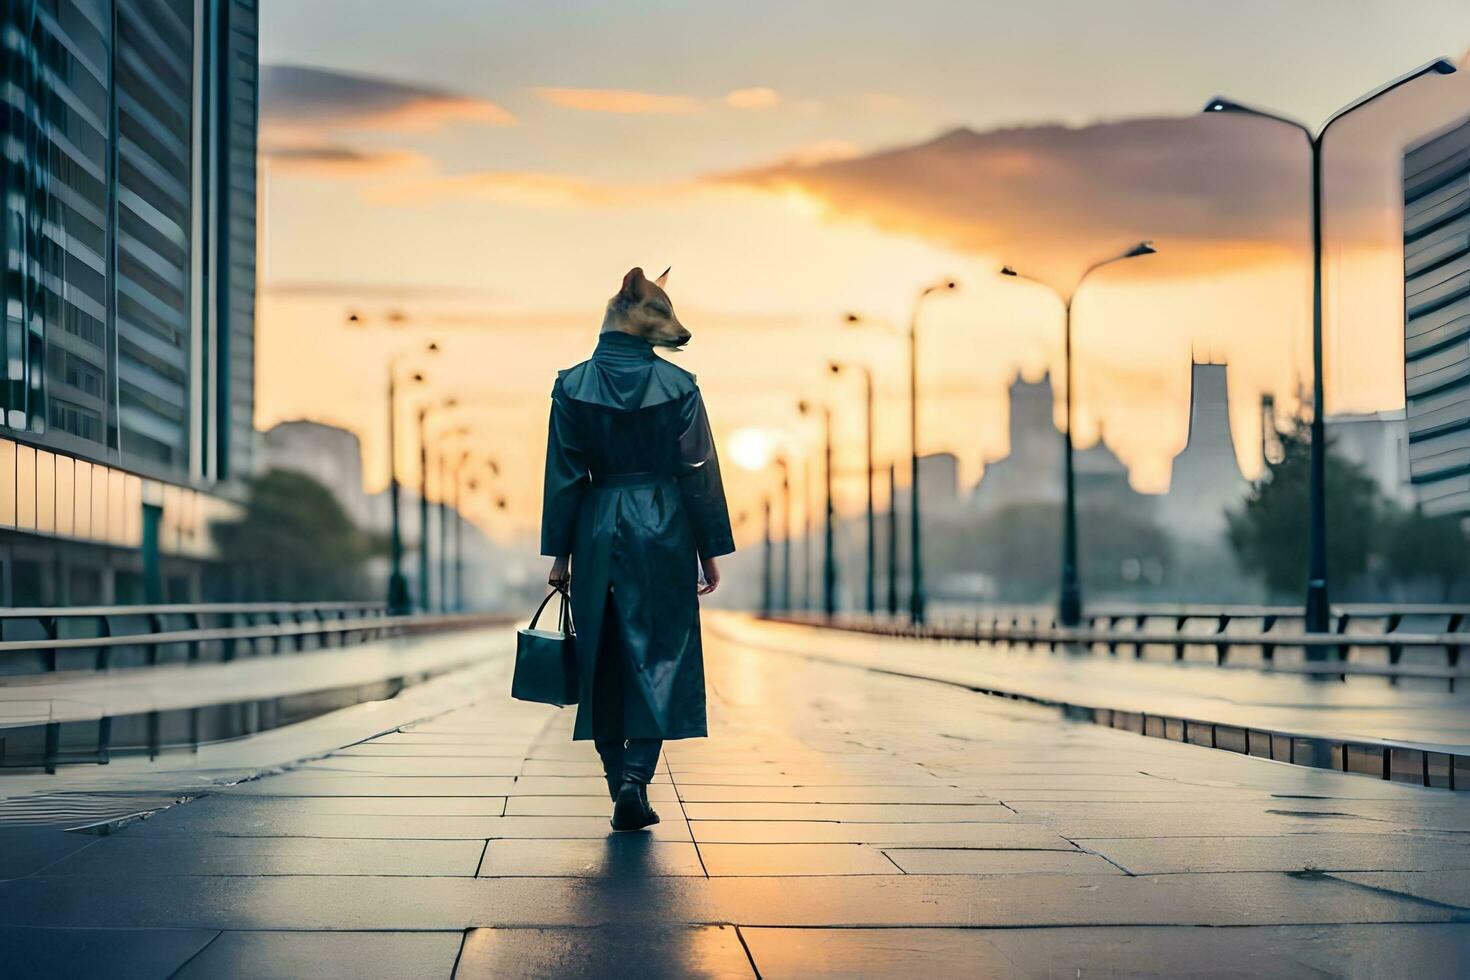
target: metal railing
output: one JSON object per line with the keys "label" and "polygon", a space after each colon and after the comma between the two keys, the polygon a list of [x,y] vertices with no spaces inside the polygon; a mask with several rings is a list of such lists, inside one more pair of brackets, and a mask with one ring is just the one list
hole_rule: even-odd
{"label": "metal railing", "polygon": [[143,666],[175,662],[233,660],[237,657],[295,651],[383,636],[412,618],[389,618],[383,603],[331,602],[327,603],[236,603],[0,609],[0,675]]}
{"label": "metal railing", "polygon": [[[166,664],[225,663],[246,658],[281,656],[340,647],[402,635],[502,624],[509,618],[498,614],[440,614],[389,616],[383,603],[332,602],[328,603],[245,603],[0,609],[0,686],[7,677],[24,684],[31,677],[70,673],[91,678],[97,671],[133,671]],[[68,751],[62,744],[62,725],[75,726],[74,722],[46,722],[37,762],[51,773],[61,761],[107,762],[114,745],[114,718],[104,717],[88,724],[95,726],[95,737],[88,735],[92,747],[82,752]],[[139,747],[155,756],[166,743],[159,711],[143,717]],[[186,744],[200,743],[200,709],[185,709]],[[10,764],[6,738],[0,737],[0,767]],[[0,729],[0,735],[14,737],[21,728]],[[389,695],[403,683],[390,680],[385,688]]]}
{"label": "metal railing", "polygon": [[1098,606],[1086,612],[1081,627],[1060,627],[1049,614],[1019,611],[977,616],[954,617],[917,627],[907,622],[853,616],[829,618],[804,614],[777,615],[772,618],[875,634],[948,641],[1058,647],[1133,659],[1212,664],[1218,667],[1346,677],[1354,675],[1445,680],[1453,691],[1456,681],[1470,676],[1461,654],[1470,644],[1470,607],[1454,605],[1348,605],[1333,607],[1332,633],[1306,633],[1301,607],[1171,605],[1149,606]]}

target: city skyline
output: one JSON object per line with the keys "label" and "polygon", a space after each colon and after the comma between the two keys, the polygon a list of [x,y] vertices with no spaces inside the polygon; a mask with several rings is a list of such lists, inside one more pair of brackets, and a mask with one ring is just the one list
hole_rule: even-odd
{"label": "city skyline", "polygon": [[[497,394],[474,410],[488,442],[539,444],[551,375],[590,351],[603,303],[628,265],[674,265],[669,292],[696,339],[678,362],[700,374],[723,445],[741,428],[797,433],[796,396],[837,398],[840,467],[858,460],[862,412],[851,390],[824,386],[820,369],[834,348],[878,365],[880,457],[904,453],[897,342],[839,324],[846,309],[902,321],[914,290],[937,276],[957,276],[961,291],[926,307],[921,354],[923,451],[956,451],[968,482],[1006,449],[1003,403],[1008,380],[1057,370],[1060,332],[1053,299],[994,275],[1003,261],[1064,283],[1076,263],[1145,236],[1157,239],[1161,253],[1090,284],[1077,316],[1077,439],[1085,447],[1104,429],[1139,490],[1159,492],[1186,437],[1190,352],[1230,361],[1233,437],[1245,475],[1260,454],[1259,396],[1291,410],[1309,352],[1304,151],[1298,133],[1254,120],[1197,117],[1206,99],[1220,93],[1316,121],[1362,92],[1443,52],[1458,60],[1470,39],[1470,16],[1453,7],[1410,24],[1371,4],[1273,13],[1273,36],[1263,37],[1264,7],[1245,4],[1185,60],[1157,39],[1187,35],[1177,5],[1133,4],[1160,25],[1153,43],[1122,38],[1122,19],[1057,26],[1054,5],[1000,17],[1022,35],[1056,30],[1045,72],[1029,71],[991,44],[977,62],[931,34],[937,16],[968,20],[952,5],[920,5],[907,20],[874,9],[836,25],[812,10],[785,14],[793,37],[767,43],[768,57],[735,65],[717,49],[757,29],[708,11],[613,18],[593,11],[549,46],[561,18],[449,3],[355,19],[333,5],[266,4],[263,14],[263,252],[260,427],[299,416],[342,424],[362,436],[369,485],[384,481],[380,365],[392,349],[432,336],[452,355],[425,366],[441,392],[489,384]],[[1467,74],[1422,82],[1334,132],[1328,154],[1328,413],[1401,406],[1402,273],[1397,169],[1404,143],[1470,112]],[[532,524],[538,464],[507,452],[506,483],[522,526]],[[661,71],[610,54],[634,35],[674,59]],[[1077,52],[1085,27],[1112,44],[1105,87],[1087,84],[1100,56]],[[735,509],[752,510],[768,476],[731,473]],[[901,75],[882,70],[922,36],[926,63]],[[861,485],[843,481],[841,507],[857,507]],[[1051,246],[1059,235],[1080,244],[1064,254]],[[410,446],[399,467],[414,472]]]}

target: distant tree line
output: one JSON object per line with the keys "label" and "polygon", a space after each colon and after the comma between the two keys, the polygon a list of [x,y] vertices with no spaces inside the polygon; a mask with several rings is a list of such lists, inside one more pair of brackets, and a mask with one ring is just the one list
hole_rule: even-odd
{"label": "distant tree line", "polygon": [[[1470,536],[1461,517],[1425,515],[1419,506],[1409,510],[1386,498],[1363,467],[1333,451],[1330,442],[1325,462],[1328,566],[1335,597],[1402,598],[1445,601],[1470,598]],[[1260,576],[1272,598],[1299,602],[1304,596],[1307,547],[1307,500],[1310,460],[1310,432],[1305,422],[1298,422],[1281,436],[1282,452],[1253,485],[1242,507],[1228,514],[1228,540],[1244,568]]]}
{"label": "distant tree line", "polygon": [[358,528],[330,489],[308,475],[293,470],[272,469],[247,481],[247,497],[239,520],[213,523],[210,530],[221,561],[234,579],[239,598],[267,601],[323,601],[372,599],[366,569],[369,560],[388,551],[385,537]]}

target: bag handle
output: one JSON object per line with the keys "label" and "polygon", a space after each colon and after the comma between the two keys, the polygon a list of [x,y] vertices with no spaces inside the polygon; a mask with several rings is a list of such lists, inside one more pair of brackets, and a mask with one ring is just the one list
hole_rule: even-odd
{"label": "bag handle", "polygon": [[571,618],[569,597],[566,591],[560,587],[554,587],[546,596],[536,610],[529,625],[529,629],[535,630],[540,617],[546,606],[554,596],[561,596],[562,602],[559,610],[558,623],[561,632],[565,635],[571,635],[574,631]]}
{"label": "bag handle", "polygon": [[575,635],[575,627],[572,618],[570,597],[568,592],[562,590],[562,602],[560,612],[560,627],[563,634],[569,636]]}

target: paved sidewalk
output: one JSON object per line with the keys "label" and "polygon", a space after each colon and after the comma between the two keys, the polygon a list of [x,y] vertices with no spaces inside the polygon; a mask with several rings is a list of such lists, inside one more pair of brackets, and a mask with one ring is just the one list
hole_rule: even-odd
{"label": "paved sidewalk", "polygon": [[1072,655],[1004,645],[912,639],[757,620],[743,615],[719,617],[718,628],[732,639],[845,664],[861,666],[1042,699],[1137,712],[1159,712],[1250,728],[1273,729],[1332,739],[1394,742],[1470,754],[1470,691],[1449,692],[1442,681],[1403,680],[1396,687],[1383,678],[1354,677],[1348,682],[1200,663],[1179,664],[1093,654]]}
{"label": "paved sidewalk", "polygon": [[0,960],[5,976],[718,977],[1456,976],[1470,963],[1470,799],[1455,794],[1294,767],[1058,720],[1055,713],[928,682],[763,651],[711,635],[708,647],[712,739],[670,744],[651,795],[664,820],[651,833],[611,834],[604,788],[591,746],[568,742],[572,714],[490,697],[134,822],[103,838],[36,830],[33,847],[0,855]]}

